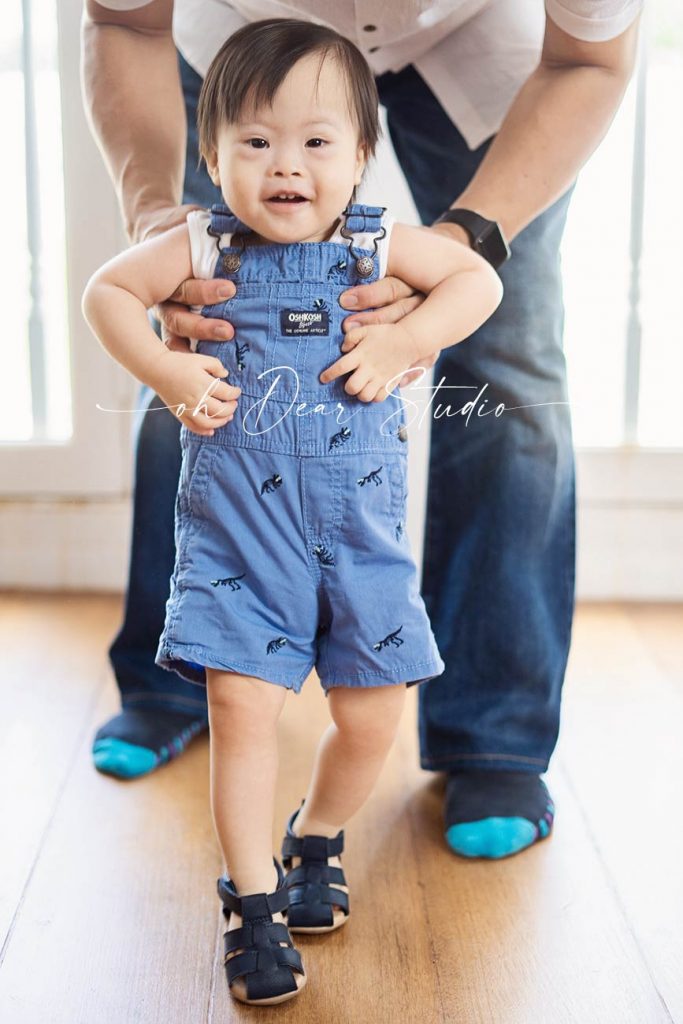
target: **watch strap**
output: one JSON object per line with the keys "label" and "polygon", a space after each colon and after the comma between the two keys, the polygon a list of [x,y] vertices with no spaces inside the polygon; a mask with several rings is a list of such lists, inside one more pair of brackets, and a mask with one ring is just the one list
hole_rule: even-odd
{"label": "watch strap", "polygon": [[510,250],[499,224],[495,221],[491,221],[474,211],[463,208],[456,208],[445,211],[434,223],[444,222],[455,223],[463,227],[469,235],[472,248],[485,258],[496,269],[511,256]]}

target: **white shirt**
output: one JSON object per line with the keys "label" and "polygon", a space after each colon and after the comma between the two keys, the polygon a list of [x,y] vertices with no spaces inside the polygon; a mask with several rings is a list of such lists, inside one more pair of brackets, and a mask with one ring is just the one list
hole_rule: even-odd
{"label": "white shirt", "polygon": [[[472,150],[499,129],[514,97],[540,60],[545,20],[543,8],[559,27],[577,39],[592,42],[606,41],[622,33],[638,15],[645,0],[418,0],[289,0],[175,0],[173,27],[176,44],[186,60],[203,77],[224,40],[245,23],[269,17],[295,17],[329,25],[357,45],[376,74],[414,64]],[[122,11],[145,6],[151,0],[97,0],[103,6]]]}

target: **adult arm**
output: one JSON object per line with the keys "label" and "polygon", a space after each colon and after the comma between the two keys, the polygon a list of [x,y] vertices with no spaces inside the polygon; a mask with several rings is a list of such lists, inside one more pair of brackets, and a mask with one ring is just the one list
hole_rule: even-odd
{"label": "adult arm", "polygon": [[152,227],[180,206],[185,158],[186,122],[176,51],[172,35],[173,0],[154,0],[133,10],[117,11],[90,0],[85,1],[82,23],[82,84],[86,111],[115,188],[127,234],[132,241],[142,241]]}
{"label": "adult arm", "polygon": [[[500,129],[468,186],[450,205],[473,209],[489,219],[498,221],[508,239],[512,238],[564,193],[603,138],[619,106],[634,67],[639,17],[621,34],[605,42],[585,42],[565,32],[546,13],[546,29],[540,62],[515,98]],[[348,290],[341,298],[342,305],[349,310],[377,307],[373,312],[352,313],[353,323],[394,322],[413,310],[422,300],[409,285],[392,276],[361,288]],[[430,229],[469,245],[467,233],[458,225],[441,223]],[[345,330],[353,325],[347,317]]]}
{"label": "adult arm", "polygon": [[[619,36],[603,42],[586,42],[569,35],[546,14],[546,28],[540,63],[517,95],[502,125],[470,183],[452,205],[473,209],[489,219],[499,221],[506,238],[511,239],[564,193],[605,135],[619,107],[635,63],[639,17]],[[468,237],[458,225],[440,225],[438,230],[444,229],[465,242]]]}
{"label": "adult arm", "polygon": [[[153,0],[130,10],[115,10],[91,0],[85,0],[82,24],[81,66],[84,101],[90,124],[114,184],[128,237],[136,243],[184,222],[191,205],[181,206],[187,127],[175,45],[172,34],[173,0]],[[183,283],[157,310],[176,348],[179,336],[221,340],[232,336],[232,329],[225,321],[205,319],[188,311],[186,306],[212,304],[230,296],[218,294],[221,288],[235,294],[232,282],[190,280]]]}

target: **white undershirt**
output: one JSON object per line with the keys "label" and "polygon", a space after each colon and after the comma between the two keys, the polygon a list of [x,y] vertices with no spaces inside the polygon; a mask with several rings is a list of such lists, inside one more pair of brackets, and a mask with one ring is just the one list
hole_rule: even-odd
{"label": "white undershirt", "polygon": [[[540,59],[545,21],[544,10],[559,27],[575,38],[590,42],[606,41],[624,32],[641,10],[644,0],[390,0],[289,0],[175,0],[173,25],[176,44],[189,64],[203,77],[223,41],[245,23],[268,17],[297,17],[331,26],[359,46],[376,75],[414,64],[472,150],[497,131],[517,93]],[[97,0],[103,6],[122,11],[144,6],[152,0]]]}

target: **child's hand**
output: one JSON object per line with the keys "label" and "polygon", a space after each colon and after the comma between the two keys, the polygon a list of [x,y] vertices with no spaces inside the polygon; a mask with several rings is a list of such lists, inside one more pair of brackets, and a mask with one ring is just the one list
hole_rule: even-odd
{"label": "child's hand", "polygon": [[164,349],[156,365],[153,387],[164,402],[189,430],[202,436],[211,436],[217,428],[222,427],[233,418],[241,388],[230,385],[221,379],[227,376],[228,372],[218,358],[199,353],[174,352]]}
{"label": "child's hand", "polygon": [[[350,376],[345,385],[345,391],[365,402],[382,401],[397,387],[400,376],[420,358],[416,345],[409,333],[399,323],[363,325],[348,332],[340,349],[345,354],[320,374],[320,382],[327,383],[350,372]],[[389,390],[384,386],[389,384]]]}

